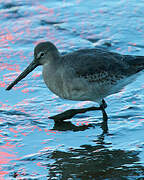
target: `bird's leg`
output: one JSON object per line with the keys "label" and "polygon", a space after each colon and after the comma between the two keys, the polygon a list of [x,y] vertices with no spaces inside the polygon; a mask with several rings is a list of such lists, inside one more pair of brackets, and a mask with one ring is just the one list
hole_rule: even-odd
{"label": "bird's leg", "polygon": [[106,112],[105,109],[107,106],[106,102],[104,100],[103,98],[102,103],[100,106],[100,107],[102,111],[103,117],[102,128],[105,134],[106,133],[108,132],[108,127],[107,123],[108,117]]}
{"label": "bird's leg", "polygon": [[107,105],[104,99],[102,99],[102,104],[99,106],[105,108],[103,109],[107,108]]}
{"label": "bird's leg", "polygon": [[101,111],[102,109],[103,119],[105,121],[109,120],[108,119],[108,117],[106,113],[105,109],[107,106],[107,105],[104,99],[103,98],[102,103],[100,106]]}
{"label": "bird's leg", "polygon": [[69,119],[76,115],[76,114],[83,113],[90,111],[97,110],[101,110],[103,115],[103,119],[102,128],[104,133],[107,133],[108,129],[107,122],[108,118],[106,113],[105,110],[105,109],[107,106],[106,102],[105,102],[103,98],[101,105],[99,106],[101,107],[93,107],[78,109],[71,109],[61,113],[60,114],[49,117],[49,118],[54,120],[56,124],[57,122],[62,123],[64,120]]}
{"label": "bird's leg", "polygon": [[50,119],[54,119],[56,121],[61,121],[72,118],[74,116],[77,114],[82,113],[84,113],[88,111],[98,110],[102,110],[103,114],[103,120],[104,118],[106,122],[107,116],[105,110],[104,110],[107,106],[106,102],[105,102],[103,98],[102,103],[100,106],[101,107],[92,107],[80,109],[71,109],[61,113],[60,114],[49,117]]}

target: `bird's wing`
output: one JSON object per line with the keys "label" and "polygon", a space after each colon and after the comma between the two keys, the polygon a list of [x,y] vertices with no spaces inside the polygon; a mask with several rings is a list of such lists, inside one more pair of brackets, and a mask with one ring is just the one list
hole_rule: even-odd
{"label": "bird's wing", "polygon": [[125,55],[121,55],[117,53],[110,52],[103,49],[88,49],[86,50],[81,50],[73,52],[68,54],[63,57],[63,60],[65,60],[65,64],[72,68],[77,76],[82,77],[86,79],[90,82],[103,81],[111,79],[117,79],[115,80],[121,79],[126,76],[132,75],[133,74],[133,70],[131,70],[130,66],[125,60],[126,56]]}

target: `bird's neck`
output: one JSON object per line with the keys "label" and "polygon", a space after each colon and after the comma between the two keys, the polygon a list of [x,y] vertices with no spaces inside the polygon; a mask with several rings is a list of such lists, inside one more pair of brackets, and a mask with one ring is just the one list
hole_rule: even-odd
{"label": "bird's neck", "polygon": [[52,62],[59,61],[61,55],[60,54],[58,50],[57,49],[51,52],[52,61],[54,61]]}

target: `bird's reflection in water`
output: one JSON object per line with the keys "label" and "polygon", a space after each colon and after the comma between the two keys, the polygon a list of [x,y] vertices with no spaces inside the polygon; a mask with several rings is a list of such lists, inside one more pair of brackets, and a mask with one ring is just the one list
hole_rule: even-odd
{"label": "bird's reflection in water", "polygon": [[[105,137],[110,134],[105,134],[105,130],[103,129],[102,133],[96,137],[93,141],[94,145],[86,144],[82,145],[79,147],[69,147],[68,149],[62,150],[49,149],[36,154],[36,156],[32,159],[28,157],[25,161],[30,161],[37,160],[48,172],[47,179],[53,179],[66,180],[70,179],[87,180],[99,180],[108,179],[112,180],[131,179],[136,179],[143,180],[144,174],[144,167],[140,164],[139,159],[139,153],[141,152],[135,151],[127,151],[119,149],[114,149],[112,143],[105,141]],[[76,126],[69,121],[58,121],[58,119],[55,119],[55,123],[53,129],[54,130],[65,131],[69,130],[74,131],[83,131],[91,127],[95,126],[92,124],[80,126]],[[19,173],[15,172],[12,176],[16,178]],[[105,126],[104,124],[106,121],[105,120],[102,124]]]}
{"label": "bird's reflection in water", "polygon": [[[144,168],[139,162],[139,152],[135,151],[126,151],[118,149],[112,149],[112,144],[104,141],[105,135],[108,131],[107,120],[106,122],[104,118],[101,125],[103,132],[98,136],[96,140],[92,140],[97,144],[93,146],[91,145],[83,145],[78,148],[71,148],[67,151],[62,151],[56,150],[52,152],[50,156],[47,156],[47,162],[53,159],[53,163],[46,163],[48,170],[48,179],[54,178],[67,180],[68,179],[81,179],[94,180],[107,179],[107,178],[120,180],[129,178],[133,177],[137,177],[140,179],[144,177]],[[70,113],[74,110],[69,110],[65,113],[60,114],[53,117],[55,123],[53,129],[63,131],[71,130],[74,131],[83,131],[89,128],[95,126],[92,124],[80,126],[76,126],[69,121],[63,121],[60,117],[67,117],[67,113]]]}
{"label": "bird's reflection in water", "polygon": [[83,131],[89,128],[89,127],[93,127],[94,126],[90,124],[86,125],[77,126],[73,124],[71,123],[73,122],[67,121],[59,122],[55,121],[54,125],[53,130],[65,131],[69,130],[76,131]]}
{"label": "bird's reflection in water", "polygon": [[[54,128],[52,129],[59,130],[65,131],[66,130],[79,131],[86,130],[88,128],[93,126],[92,124],[80,126],[76,126],[69,121],[68,123],[68,121],[64,121],[64,120],[69,119],[76,115],[77,114],[84,113],[88,111],[101,110],[102,110],[100,107],[88,107],[90,108],[75,109],[71,109],[63,112],[57,115],[49,117],[49,118],[54,120],[55,124],[54,123]],[[107,121],[108,119],[105,113],[105,110],[104,112],[102,111],[103,115],[103,120],[101,124],[101,127],[103,131],[103,134],[108,133],[108,126]]]}
{"label": "bird's reflection in water", "polygon": [[[107,144],[102,144],[101,138],[99,142],[99,139],[96,146],[86,145],[82,145],[80,148],[76,149],[72,148],[67,152],[65,152],[57,150],[52,153],[50,157],[51,160],[54,160],[54,163],[50,163],[46,164],[47,167],[49,172],[48,173],[48,178],[55,178],[53,177],[60,179],[80,179],[95,180],[99,180],[107,178],[121,180],[121,179],[125,179],[136,176],[140,177],[144,177],[144,167],[139,163],[138,152],[134,151],[114,150],[110,150],[106,148]],[[47,160],[49,161],[49,157],[47,157],[48,159]]]}

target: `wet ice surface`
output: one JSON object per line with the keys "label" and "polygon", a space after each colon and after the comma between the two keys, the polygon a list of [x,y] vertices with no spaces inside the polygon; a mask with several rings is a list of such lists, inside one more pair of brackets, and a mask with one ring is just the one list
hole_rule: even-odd
{"label": "wet ice surface", "polygon": [[102,121],[101,112],[96,112],[92,111],[84,114],[77,115],[68,122],[60,126],[55,125],[53,121],[47,118],[51,116],[71,108],[78,108],[89,107],[96,104],[89,102],[77,102],[62,100],[48,90],[43,82],[41,72],[41,67],[39,67],[10,91],[5,91],[6,86],[32,61],[33,51],[34,46],[39,42],[48,40],[53,42],[59,49],[61,53],[70,52],[77,49],[97,46],[101,46],[113,51],[125,54],[129,54],[144,55],[144,33],[143,29],[144,23],[143,1],[114,1],[74,0],[69,1],[65,0],[45,1],[11,1],[6,0],[1,2],[0,7],[0,128],[0,179],[12,179],[16,178],[23,179],[66,179],[70,178],[75,179],[140,179],[144,178],[144,116],[144,90],[143,73],[139,76],[137,80],[128,86],[121,92],[106,98],[108,105],[107,111],[109,118],[109,134],[104,135],[100,125]]}

